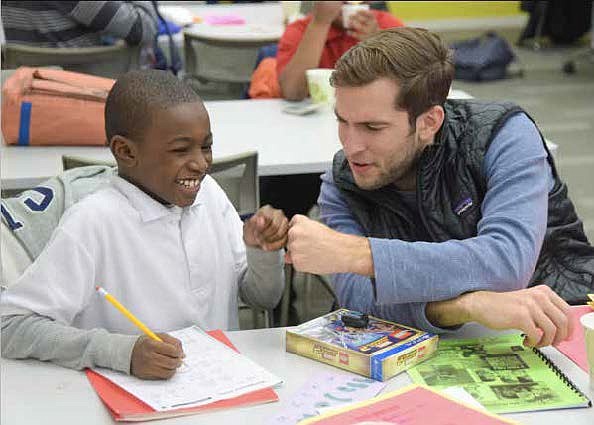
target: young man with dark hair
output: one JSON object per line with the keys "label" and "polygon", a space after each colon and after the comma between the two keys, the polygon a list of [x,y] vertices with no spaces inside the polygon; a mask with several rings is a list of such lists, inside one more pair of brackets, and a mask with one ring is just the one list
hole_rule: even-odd
{"label": "young man with dark hair", "polygon": [[288,222],[282,211],[265,206],[244,224],[223,191],[207,173],[212,162],[213,137],[208,114],[200,98],[185,84],[167,72],[150,70],[127,73],[117,80],[106,101],[105,119],[110,148],[117,162],[118,172],[105,187],[86,197],[66,211],[47,246],[19,280],[2,293],[2,355],[11,358],[37,358],[73,368],[107,367],[147,379],[168,378],[174,374],[183,356],[183,349],[176,339],[161,333],[162,343],[140,335],[138,329],[94,290],[99,284],[117,298],[154,331],[165,332],[193,325],[209,329],[232,329],[238,327],[238,294],[249,304],[270,309],[278,303],[283,289],[281,248],[285,245]]}
{"label": "young man with dark hair", "polygon": [[290,221],[288,255],[297,270],[316,273],[333,273],[334,290],[343,306],[436,332],[474,320],[492,328],[519,328],[527,334],[527,344],[541,346],[562,341],[571,332],[567,300],[583,300],[594,285],[594,250],[589,244],[542,136],[527,113],[512,103],[446,100],[453,76],[452,56],[437,35],[423,29],[395,28],[381,32],[352,48],[337,62],[332,81],[336,89],[336,112],[342,149],[335,156],[332,169],[324,175],[319,201],[323,225],[298,215]]}

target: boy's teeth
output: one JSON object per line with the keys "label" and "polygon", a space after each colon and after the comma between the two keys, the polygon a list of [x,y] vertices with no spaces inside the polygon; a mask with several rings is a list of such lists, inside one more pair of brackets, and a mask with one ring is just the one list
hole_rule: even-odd
{"label": "boy's teeth", "polygon": [[184,180],[178,180],[179,184],[183,185],[188,188],[195,187],[198,185],[198,180],[182,179]]}

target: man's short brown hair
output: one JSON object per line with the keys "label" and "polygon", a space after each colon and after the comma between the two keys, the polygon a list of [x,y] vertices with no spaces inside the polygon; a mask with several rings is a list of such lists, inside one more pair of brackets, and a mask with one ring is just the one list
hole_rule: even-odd
{"label": "man's short brown hair", "polygon": [[351,48],[337,61],[331,80],[333,87],[358,87],[366,85],[380,78],[392,79],[399,85],[400,91],[394,107],[408,111],[410,125],[414,126],[417,117],[434,105],[441,105],[445,102],[454,74],[454,66],[451,52],[436,34],[424,29],[408,27],[398,27],[384,30]]}

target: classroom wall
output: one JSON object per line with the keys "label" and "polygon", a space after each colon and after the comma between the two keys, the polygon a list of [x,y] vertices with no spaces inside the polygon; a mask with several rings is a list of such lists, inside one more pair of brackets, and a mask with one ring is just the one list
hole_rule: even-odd
{"label": "classroom wall", "polygon": [[520,15],[524,13],[520,11],[520,1],[435,1],[431,2],[399,1],[387,1],[386,3],[389,11],[405,21],[410,20],[452,19],[471,18],[503,17]]}

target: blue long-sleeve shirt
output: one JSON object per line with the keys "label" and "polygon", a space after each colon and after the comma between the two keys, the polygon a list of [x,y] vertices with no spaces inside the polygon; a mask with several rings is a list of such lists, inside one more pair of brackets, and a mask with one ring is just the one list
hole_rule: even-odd
{"label": "blue long-sleeve shirt", "polygon": [[[368,277],[355,274],[337,274],[332,276],[333,285],[341,306],[364,312],[433,332],[444,332],[427,321],[425,313],[426,303],[454,298],[466,292],[481,290],[508,291],[526,287],[534,271],[546,229],[548,207],[548,192],[552,189],[554,181],[539,134],[533,123],[522,113],[509,119],[493,140],[484,158],[484,174],[487,184],[487,191],[481,207],[482,217],[478,224],[477,236],[463,240],[452,240],[444,242],[406,242],[395,239],[369,238],[374,267],[375,283]],[[322,221],[331,228],[347,234],[364,235],[363,229],[350,211],[345,199],[334,183],[331,170],[323,175],[319,202]],[[414,199],[414,193],[409,193],[408,197]]]}

